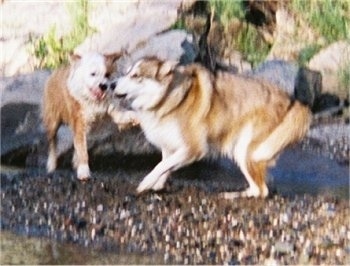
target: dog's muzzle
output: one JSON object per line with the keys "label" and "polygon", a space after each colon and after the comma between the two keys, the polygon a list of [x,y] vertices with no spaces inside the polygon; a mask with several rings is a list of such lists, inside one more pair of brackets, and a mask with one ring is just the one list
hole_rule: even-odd
{"label": "dog's muzzle", "polygon": [[99,86],[99,87],[101,90],[102,91],[106,91],[108,87],[107,84],[100,83]]}
{"label": "dog's muzzle", "polygon": [[[116,87],[117,85],[117,81],[114,81],[110,83],[109,86],[110,90],[113,91],[114,91]],[[116,96],[118,98],[124,98],[128,95],[126,94],[122,94],[115,92],[114,92],[114,96]]]}
{"label": "dog's muzzle", "polygon": [[112,81],[114,82],[110,83],[109,87],[113,92],[116,87],[117,83],[116,81]]}

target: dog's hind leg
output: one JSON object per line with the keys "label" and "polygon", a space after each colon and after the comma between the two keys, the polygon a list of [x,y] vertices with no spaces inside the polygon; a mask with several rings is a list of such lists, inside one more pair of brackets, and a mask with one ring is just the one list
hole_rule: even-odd
{"label": "dog's hind leg", "polygon": [[50,121],[50,122],[46,120],[46,124],[45,122],[46,127],[48,143],[48,157],[46,167],[48,173],[52,172],[56,169],[57,165],[57,151],[56,153],[57,147],[57,132],[59,125],[57,122]]}
{"label": "dog's hind leg", "polygon": [[267,161],[261,161],[257,162],[250,160],[248,164],[248,168],[250,173],[253,178],[255,183],[258,185],[260,192],[260,196],[262,197],[266,197],[268,194],[268,188],[266,184],[265,179],[268,163]]}
{"label": "dog's hind leg", "polygon": [[251,168],[247,161],[248,155],[248,149],[252,141],[253,135],[253,126],[250,122],[249,124],[245,125],[241,131],[236,141],[236,144],[234,148],[233,155],[240,169],[244,175],[249,185],[249,186],[245,191],[239,192],[224,192],[221,196],[228,199],[236,198],[241,197],[260,197],[261,193],[259,186],[256,182],[254,177],[251,172],[250,173]]}

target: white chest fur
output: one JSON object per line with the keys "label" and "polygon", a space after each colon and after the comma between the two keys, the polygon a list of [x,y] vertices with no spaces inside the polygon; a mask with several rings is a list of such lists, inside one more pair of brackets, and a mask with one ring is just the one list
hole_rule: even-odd
{"label": "white chest fur", "polygon": [[161,120],[157,119],[154,114],[150,113],[143,113],[138,116],[140,120],[141,125],[148,140],[153,144],[159,148],[163,150],[167,150],[169,151],[178,149],[180,147],[185,145],[183,137],[181,133],[181,129],[179,123],[175,120]]}
{"label": "white chest fur", "polygon": [[97,103],[90,102],[85,104],[84,104],[82,108],[83,115],[86,122],[90,123],[94,122],[98,119],[107,114],[107,109],[108,105],[107,102],[103,102]]}

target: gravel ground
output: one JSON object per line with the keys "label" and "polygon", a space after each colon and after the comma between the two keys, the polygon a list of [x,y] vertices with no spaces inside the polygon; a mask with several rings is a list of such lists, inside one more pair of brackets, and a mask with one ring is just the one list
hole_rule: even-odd
{"label": "gravel ground", "polygon": [[200,188],[197,183],[190,185],[180,178],[173,179],[163,193],[147,193],[137,197],[134,192],[139,180],[149,169],[133,173],[130,179],[130,169],[117,171],[112,177],[102,173],[97,178],[86,183],[79,183],[70,172],[60,172],[50,176],[37,173],[29,173],[1,174],[1,228],[29,236],[38,236],[65,243],[74,243],[78,247],[83,247],[102,252],[108,251],[125,256],[138,254],[144,258],[161,257],[154,263],[180,264],[350,264],[350,245],[349,202],[335,197],[311,196],[302,196],[284,197],[280,195],[273,195],[266,199],[239,199],[232,201],[220,199],[218,191]]}
{"label": "gravel ground", "polygon": [[[264,264],[268,265],[287,264],[350,264],[350,245],[349,198],[341,198],[334,194],[313,195],[272,193],[267,199],[237,199],[233,201],[220,198],[219,191],[244,189],[244,184],[223,173],[219,173],[215,167],[204,169],[201,164],[194,165],[194,170],[185,170],[173,177],[163,192],[135,195],[135,189],[142,178],[160,158],[139,159],[129,158],[118,161],[120,167],[102,165],[100,169],[93,169],[96,177],[85,184],[77,181],[72,170],[62,170],[48,176],[43,169],[28,169],[21,171],[2,168],[1,175],[1,263],[21,263],[22,259],[12,254],[24,248],[29,254],[25,258],[34,257],[33,263],[78,264],[243,264]],[[349,164],[349,150],[348,123],[327,123],[313,128],[308,137],[303,143],[304,148],[336,159],[340,164]],[[13,243],[13,237],[7,237],[8,230],[22,236],[31,236],[50,243],[40,246],[49,251],[47,256],[38,255],[38,243],[31,249],[26,245],[27,237],[19,246]],[[75,260],[72,251],[76,254],[83,254],[84,260]],[[57,252],[57,246],[63,245],[61,252]],[[342,145],[332,145],[341,141]],[[323,141],[319,136],[326,136]]]}

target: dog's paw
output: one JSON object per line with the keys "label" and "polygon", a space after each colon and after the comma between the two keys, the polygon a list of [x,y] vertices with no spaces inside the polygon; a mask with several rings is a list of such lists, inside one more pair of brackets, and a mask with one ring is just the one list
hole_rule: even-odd
{"label": "dog's paw", "polygon": [[110,104],[107,109],[108,116],[109,115],[113,116],[112,115],[114,114],[112,113],[117,111],[114,109],[116,109],[114,105],[112,104]]}
{"label": "dog's paw", "polygon": [[152,190],[157,191],[162,190],[164,188],[165,184],[166,181],[169,175],[167,174],[163,174],[156,182],[152,187]]}
{"label": "dog's paw", "polygon": [[142,181],[137,188],[136,190],[137,194],[140,194],[150,189],[152,187],[148,185],[143,183]]}
{"label": "dog's paw", "polygon": [[145,177],[141,183],[139,185],[136,190],[138,194],[139,194],[148,190],[152,189],[154,184],[158,181],[157,180],[153,180],[153,178],[149,178]]}
{"label": "dog's paw", "polygon": [[139,124],[139,121],[135,112],[131,111],[121,112],[121,123],[125,124],[129,124],[133,126],[135,126]]}
{"label": "dog's paw", "polygon": [[84,165],[79,165],[77,169],[77,178],[82,181],[86,180],[90,178],[90,170],[88,165],[86,164],[82,164]]}
{"label": "dog's paw", "polygon": [[54,172],[56,169],[56,160],[52,159],[49,158],[46,165],[47,172],[50,173]]}
{"label": "dog's paw", "polygon": [[260,197],[262,198],[266,198],[268,194],[268,189],[266,185],[265,185],[263,189],[263,190],[262,194],[259,189],[257,189],[254,187],[250,187],[243,191],[237,192],[224,192],[219,194],[219,197],[226,199],[231,200],[238,198],[256,198]]}

